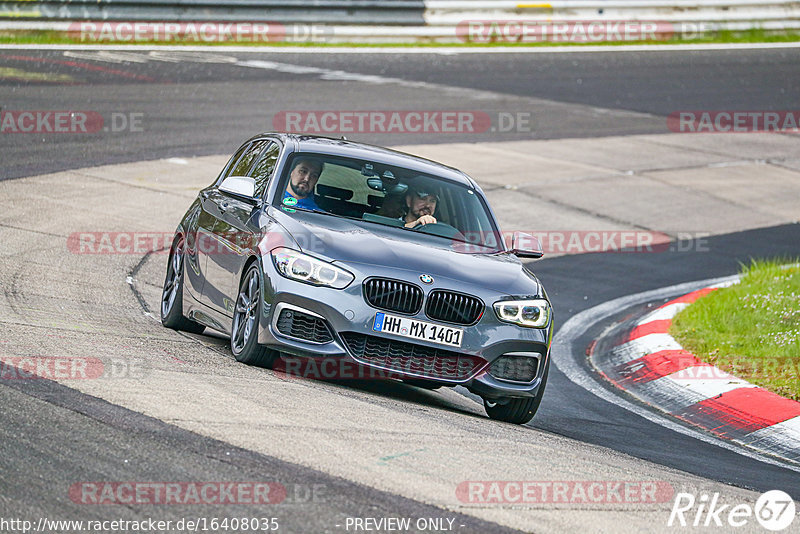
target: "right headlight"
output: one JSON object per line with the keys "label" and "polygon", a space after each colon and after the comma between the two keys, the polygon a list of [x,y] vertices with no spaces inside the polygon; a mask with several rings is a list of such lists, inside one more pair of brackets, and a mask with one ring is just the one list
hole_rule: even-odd
{"label": "right headlight", "polygon": [[550,321],[551,309],[549,302],[543,299],[526,299],[522,300],[511,300],[495,302],[493,305],[494,310],[498,318],[502,321],[515,324],[526,327],[537,328],[543,328],[547,327]]}
{"label": "right headlight", "polygon": [[339,289],[345,288],[354,280],[354,276],[349,272],[332,264],[291,249],[280,247],[271,251],[273,262],[279,273],[287,278],[312,285],[327,286]]}

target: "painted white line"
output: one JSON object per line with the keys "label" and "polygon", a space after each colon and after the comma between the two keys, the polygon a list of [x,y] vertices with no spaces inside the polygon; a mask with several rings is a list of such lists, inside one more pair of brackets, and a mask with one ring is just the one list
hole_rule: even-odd
{"label": "painted white line", "polygon": [[379,85],[393,85],[410,88],[436,91],[470,98],[495,100],[503,96],[499,93],[432,83],[407,80],[399,78],[357,73],[331,69],[260,60],[249,60],[245,61],[239,61],[233,65],[244,67],[262,69],[293,74],[313,74],[324,80],[335,81],[351,81]]}
{"label": "painted white line", "polygon": [[63,56],[78,59],[95,60],[101,57],[104,62],[120,64],[127,63],[146,63],[151,59],[147,56],[139,52],[123,51],[96,51],[74,50],[68,50],[63,52]]}
{"label": "painted white line", "polygon": [[670,303],[660,307],[644,316],[637,324],[639,326],[655,321],[662,320],[671,320],[681,311],[690,304],[677,302],[678,303]]}
{"label": "painted white line", "polygon": [[779,466],[800,473],[800,465],[793,465],[782,462],[745,447],[713,437],[705,433],[682,425],[666,416],[650,410],[624,399],[601,384],[596,376],[584,368],[578,360],[583,358],[583,347],[577,347],[577,341],[581,335],[598,323],[626,308],[647,302],[687,293],[717,283],[738,279],[738,275],[733,276],[680,284],[615,299],[579,313],[568,320],[560,329],[553,344],[553,364],[573,382],[601,399],[618,406],[649,421],[681,434],[767,464]]}
{"label": "painted white line", "polygon": [[491,47],[427,47],[423,48],[405,47],[309,47],[205,46],[178,46],[143,44],[139,45],[57,44],[48,45],[20,44],[0,44],[0,50],[76,50],[149,51],[154,50],[169,51],[231,53],[278,54],[421,54],[446,55],[471,54],[537,54],[560,53],[614,53],[637,52],[678,52],[783,49],[800,48],[800,42],[781,42],[777,43],[686,44],[662,45],[577,46]]}
{"label": "painted white line", "polygon": [[[347,71],[256,59],[243,60],[233,56],[227,56],[214,53],[198,53],[181,49],[171,52],[164,49],[148,50],[147,55],[139,54],[135,61],[139,62],[152,60],[157,61],[203,63],[224,63],[240,67],[261,69],[292,74],[317,76],[320,80],[357,82],[378,85],[393,85],[406,88],[426,90],[458,98],[481,100],[493,100],[506,99],[510,97],[527,100],[534,105],[551,102],[543,99],[515,96],[502,93],[469,88],[376,75],[351,72]],[[110,49],[99,49],[92,51],[82,51],[64,50],[63,55],[71,57],[78,57],[87,60],[117,63],[129,61],[135,55],[127,51],[123,53],[110,51]],[[618,116],[633,116],[656,119],[654,115],[644,113],[585,106],[578,106],[585,113],[600,113]]]}

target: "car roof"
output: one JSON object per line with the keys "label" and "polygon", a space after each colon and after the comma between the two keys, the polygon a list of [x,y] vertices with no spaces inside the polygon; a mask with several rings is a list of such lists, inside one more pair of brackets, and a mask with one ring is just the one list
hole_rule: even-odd
{"label": "car roof", "polygon": [[425,158],[375,145],[351,141],[341,138],[335,138],[320,136],[274,132],[267,132],[252,138],[277,137],[294,152],[311,152],[369,160],[378,161],[385,164],[412,169],[412,170],[445,178],[476,189],[478,185],[467,175],[459,170]]}

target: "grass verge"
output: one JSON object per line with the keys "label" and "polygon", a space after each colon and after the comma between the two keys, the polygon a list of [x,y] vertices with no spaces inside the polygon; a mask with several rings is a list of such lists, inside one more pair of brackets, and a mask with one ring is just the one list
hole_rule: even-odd
{"label": "grass verge", "polygon": [[741,283],[712,292],[681,311],[673,320],[670,332],[684,348],[692,352],[699,358],[723,370],[783,396],[800,401],[800,268],[795,262],[784,267],[779,261],[755,261],[743,268]]}
{"label": "grass verge", "polygon": [[792,31],[766,31],[760,28],[740,31],[722,30],[708,33],[689,39],[676,35],[668,39],[660,40],[576,42],[543,41],[539,42],[491,42],[487,43],[467,42],[439,42],[422,39],[416,42],[387,43],[286,41],[262,42],[239,41],[235,40],[206,42],[193,39],[122,41],[103,39],[83,39],[68,32],[52,30],[0,30],[0,44],[63,45],[89,44],[108,45],[125,45],[136,44],[140,45],[233,46],[271,47],[275,48],[290,47],[374,47],[427,48],[448,47],[511,48],[534,48],[560,46],[598,46],[705,44],[800,42],[800,32]]}

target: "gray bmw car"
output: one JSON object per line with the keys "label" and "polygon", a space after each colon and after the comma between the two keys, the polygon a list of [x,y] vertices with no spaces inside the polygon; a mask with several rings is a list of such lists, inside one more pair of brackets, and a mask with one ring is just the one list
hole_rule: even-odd
{"label": "gray bmw car", "polygon": [[165,327],[193,332],[210,328],[230,336],[232,353],[240,363],[272,367],[288,358],[344,362],[427,388],[461,385],[483,398],[487,414],[494,419],[521,424],[530,421],[539,407],[547,382],[554,314],[541,282],[518,258],[542,256],[537,239],[523,233],[502,234],[484,195],[473,179],[456,169],[404,153],[339,139],[268,132],[250,139],[237,150],[212,185],[201,190],[179,224],[171,247],[161,305],[161,319]]}

